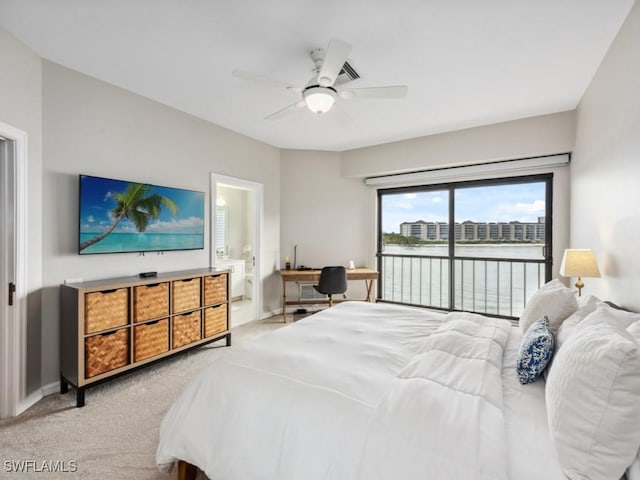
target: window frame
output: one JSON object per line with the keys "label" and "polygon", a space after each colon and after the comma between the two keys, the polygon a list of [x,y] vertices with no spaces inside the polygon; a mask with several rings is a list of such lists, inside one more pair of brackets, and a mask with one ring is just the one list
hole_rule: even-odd
{"label": "window frame", "polygon": [[[553,194],[554,172],[536,174],[456,181],[419,185],[399,186],[377,189],[377,223],[376,258],[377,268],[379,273],[378,278],[376,298],[376,302],[401,304],[447,311],[460,311],[455,308],[455,271],[454,264],[456,260],[465,257],[455,257],[456,236],[455,231],[455,192],[459,189],[478,187],[525,184],[526,183],[545,183],[545,245],[543,249],[544,279],[545,283],[551,280],[553,263]],[[448,191],[448,247],[447,251],[449,272],[448,291],[448,308],[441,308],[407,303],[390,300],[382,299],[384,273],[383,268],[383,227],[383,199],[385,195],[391,195],[407,193],[420,193],[444,190]],[[517,317],[480,312],[475,312],[488,316],[512,319]]]}

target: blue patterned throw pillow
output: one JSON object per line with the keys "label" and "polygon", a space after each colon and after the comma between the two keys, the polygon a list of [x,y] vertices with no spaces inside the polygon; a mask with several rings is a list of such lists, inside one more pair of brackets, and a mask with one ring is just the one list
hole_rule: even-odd
{"label": "blue patterned throw pillow", "polygon": [[542,318],[534,322],[527,330],[522,339],[516,366],[517,375],[521,384],[527,384],[535,381],[549,363],[553,355],[555,342],[549,326],[549,319],[544,315]]}

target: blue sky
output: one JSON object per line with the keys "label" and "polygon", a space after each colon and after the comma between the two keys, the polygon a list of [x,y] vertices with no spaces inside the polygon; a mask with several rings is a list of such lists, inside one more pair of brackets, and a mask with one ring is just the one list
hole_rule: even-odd
{"label": "blue sky", "polygon": [[[507,221],[535,222],[540,217],[545,215],[545,184],[541,182],[520,184],[464,188],[456,189],[455,220],[461,222],[468,220],[479,222],[500,222]],[[387,195],[383,197],[382,213],[383,233],[398,232],[400,223],[420,220],[448,222],[448,191],[421,192]]]}
{"label": "blue sky", "polygon": [[[102,232],[112,224],[113,220],[111,213],[116,204],[111,191],[124,192],[130,182],[95,177],[81,176],[80,233],[95,233]],[[146,231],[150,233],[200,233],[204,231],[204,193],[181,189],[157,186],[153,186],[149,194],[156,193],[172,199],[178,207],[178,211],[175,217],[167,209],[163,207],[160,217],[149,224]],[[118,225],[115,232],[122,233],[133,233],[137,231],[133,223],[124,218]]]}

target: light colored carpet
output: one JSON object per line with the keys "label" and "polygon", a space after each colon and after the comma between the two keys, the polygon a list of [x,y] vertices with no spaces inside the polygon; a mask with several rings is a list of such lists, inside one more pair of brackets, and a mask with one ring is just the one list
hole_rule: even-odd
{"label": "light colored carpet", "polygon": [[[0,420],[0,478],[68,479],[72,478],[133,480],[168,479],[176,478],[176,471],[169,477],[160,473],[155,466],[155,454],[161,421],[170,407],[197,372],[217,358],[240,346],[282,326],[279,316],[268,320],[251,322],[232,329],[232,348],[225,347],[224,339],[87,390],[85,394],[86,406],[75,409],[75,393],[72,389],[65,395],[54,394],[45,398],[18,417]],[[43,473],[42,469],[55,462],[69,466],[72,460],[77,466],[77,471],[68,473]],[[6,462],[32,461],[41,472],[14,473],[12,464]]]}

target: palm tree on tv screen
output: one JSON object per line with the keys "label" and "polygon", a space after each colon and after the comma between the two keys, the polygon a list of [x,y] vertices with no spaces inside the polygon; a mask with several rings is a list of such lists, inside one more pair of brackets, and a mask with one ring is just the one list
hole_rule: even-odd
{"label": "palm tree on tv screen", "polygon": [[147,195],[151,187],[148,185],[137,183],[130,183],[125,192],[110,192],[118,204],[111,211],[114,219],[112,224],[103,232],[95,237],[81,243],[79,249],[82,250],[102,240],[113,231],[122,219],[126,217],[134,223],[138,232],[144,232],[150,221],[158,218],[164,206],[174,215],[179,211],[173,200],[158,194]]}

